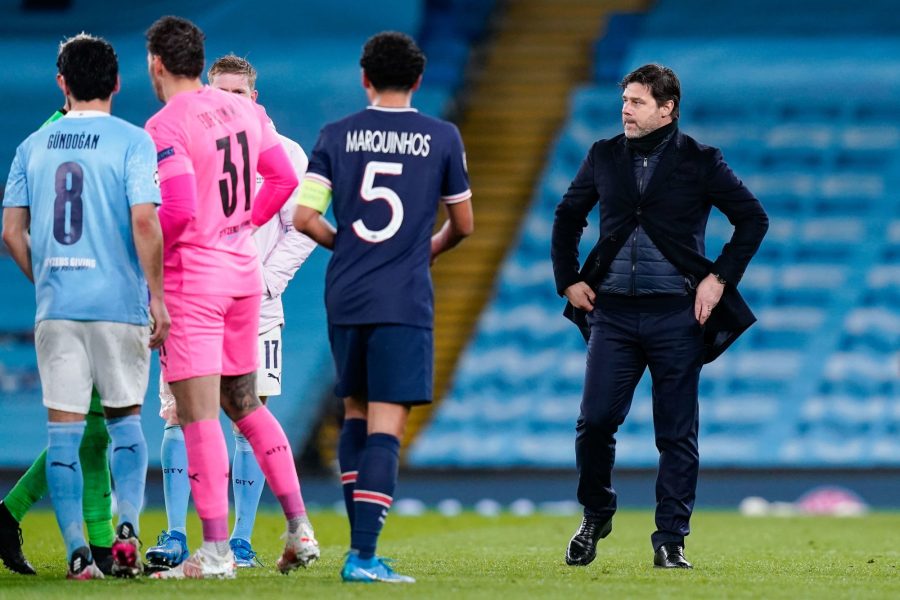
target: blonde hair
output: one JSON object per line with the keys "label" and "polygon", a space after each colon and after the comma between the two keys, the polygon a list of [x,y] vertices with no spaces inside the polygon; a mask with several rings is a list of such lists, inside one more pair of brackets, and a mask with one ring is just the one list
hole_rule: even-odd
{"label": "blonde hair", "polygon": [[208,80],[212,80],[216,76],[220,74],[230,74],[246,76],[251,90],[255,90],[255,84],[257,76],[257,72],[249,61],[232,53],[230,53],[217,59],[211,66],[208,71],[207,76]]}

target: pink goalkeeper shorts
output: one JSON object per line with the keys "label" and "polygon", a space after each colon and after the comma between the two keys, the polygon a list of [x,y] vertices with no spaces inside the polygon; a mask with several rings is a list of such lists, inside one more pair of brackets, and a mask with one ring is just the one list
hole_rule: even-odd
{"label": "pink goalkeeper shorts", "polygon": [[166,292],[166,303],[172,322],[169,336],[160,351],[160,362],[165,382],[181,381],[185,379],[219,374],[229,376],[242,375],[256,371],[258,366],[258,347],[257,343],[261,296],[257,295],[235,298],[224,296],[212,296]]}

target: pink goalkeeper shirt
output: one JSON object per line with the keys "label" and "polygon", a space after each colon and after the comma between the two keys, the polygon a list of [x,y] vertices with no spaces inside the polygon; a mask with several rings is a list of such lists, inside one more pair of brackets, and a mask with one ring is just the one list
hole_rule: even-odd
{"label": "pink goalkeeper shirt", "polygon": [[160,183],[185,175],[193,176],[196,187],[196,204],[192,220],[172,244],[167,240],[164,261],[165,291],[237,297],[261,294],[264,290],[256,249],[251,236],[251,211],[256,192],[255,185],[259,155],[281,143],[263,108],[240,96],[204,86],[201,90],[177,94],[146,123],[146,128],[156,145]]}

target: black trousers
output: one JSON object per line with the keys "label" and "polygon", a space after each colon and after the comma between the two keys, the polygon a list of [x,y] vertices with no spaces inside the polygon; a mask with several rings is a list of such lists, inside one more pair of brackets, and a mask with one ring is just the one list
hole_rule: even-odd
{"label": "black trousers", "polygon": [[629,412],[635,388],[646,368],[651,371],[653,394],[653,417],[656,445],[660,455],[656,489],[656,531],[650,536],[654,549],[665,543],[682,542],[689,531],[689,522],[695,499],[699,462],[697,438],[699,425],[698,388],[704,348],[701,327],[694,316],[693,301],[690,307],[660,312],[640,312],[596,308],[587,318],[591,328],[587,358],[585,384],[580,416],[576,428],[576,459],[579,478],[577,495],[586,515],[603,519],[612,517],[616,510],[616,495],[611,479],[615,456],[615,434]]}

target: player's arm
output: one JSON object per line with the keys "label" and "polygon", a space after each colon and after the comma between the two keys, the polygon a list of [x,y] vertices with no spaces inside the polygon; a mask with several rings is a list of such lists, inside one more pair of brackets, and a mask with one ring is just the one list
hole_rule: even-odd
{"label": "player's arm", "polygon": [[[270,298],[278,298],[284,291],[296,272],[315,248],[316,244],[312,239],[296,230],[292,225],[293,205],[287,202],[282,208],[278,216],[278,225],[284,229],[285,233],[277,242],[275,246],[263,262],[263,275],[267,293]],[[294,171],[298,178],[302,178],[307,169],[308,161],[306,155],[298,145],[284,146],[292,163]]]}
{"label": "player's arm", "polygon": [[[175,123],[154,118],[146,124],[146,130],[155,145],[161,205],[158,211],[158,216],[163,238],[164,251],[168,252],[178,241],[183,232],[187,229],[194,217],[197,204],[197,189],[195,172],[187,147],[184,130]],[[148,197],[146,192],[134,194],[142,202]],[[139,176],[147,175],[145,171],[139,169],[134,172]]]}
{"label": "player's arm", "polygon": [[153,328],[150,339],[150,347],[155,349],[162,345],[167,337],[171,322],[164,301],[163,274],[163,235],[155,204],[151,203],[144,203],[131,206],[131,217],[135,247],[150,293],[150,313],[153,319]]}
{"label": "player's arm", "polygon": [[306,235],[320,245],[330,250],[334,250],[334,242],[336,231],[334,227],[322,215],[318,210],[299,203],[295,210],[293,218],[294,227],[300,232]]}
{"label": "player's arm", "polygon": [[296,230],[308,236],[320,245],[330,250],[334,249],[336,230],[323,216],[331,201],[332,193],[329,179],[315,173],[308,173],[301,184],[299,196],[293,217],[293,223]]}
{"label": "player's arm", "polygon": [[449,125],[449,150],[441,188],[441,201],[446,207],[448,218],[439,231],[431,237],[431,259],[432,265],[439,255],[453,248],[474,231],[474,219],[471,199],[472,193],[469,184],[464,148],[461,137],[455,126]]}
{"label": "player's arm", "polygon": [[[125,179],[125,188],[131,211],[132,235],[139,261],[149,288],[150,297],[149,308],[152,321],[152,328],[149,345],[154,349],[162,345],[167,336],[171,322],[164,300],[163,269],[163,249],[166,242],[161,222],[165,213],[161,207],[157,213],[157,206],[161,201],[161,194],[171,182],[180,178],[170,178],[158,189],[154,181],[154,174],[157,157],[153,140],[146,134],[142,134],[141,139],[130,147],[126,158]],[[181,177],[190,177],[192,183],[193,175]]]}
{"label": "player's arm", "polygon": [[29,229],[30,225],[30,209],[26,207],[17,207],[7,206],[3,211],[3,224],[2,237],[11,257],[30,281],[34,282],[31,257]]}
{"label": "player's arm", "polygon": [[299,180],[289,157],[261,105],[255,105],[259,111],[262,127],[261,149],[257,165],[257,171],[264,179],[263,183],[256,195],[251,214],[251,219],[254,226],[259,227],[271,220],[282,208],[299,184]]}
{"label": "player's arm", "polygon": [[158,218],[166,250],[173,247],[193,219],[197,203],[196,181],[194,174],[182,174],[160,182],[160,188],[162,203],[158,211]]}
{"label": "player's arm", "polygon": [[445,204],[448,217],[439,231],[431,237],[431,258],[432,264],[438,256],[456,246],[465,238],[472,234],[474,230],[474,218],[471,199],[449,204]]}
{"label": "player's arm", "polygon": [[316,242],[293,227],[292,223],[291,207],[287,206],[282,209],[279,220],[279,226],[285,227],[286,233],[278,242],[263,264],[263,274],[268,295],[272,298],[280,296],[284,291],[296,272],[316,247]]}
{"label": "player's arm", "polygon": [[27,181],[26,171],[24,166],[27,162],[22,153],[22,145],[17,150],[11,166],[3,200],[3,223],[2,238],[12,257],[16,263],[29,280],[34,281],[31,256],[30,241],[30,199]]}

